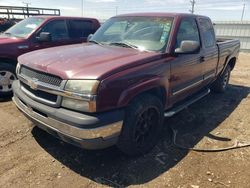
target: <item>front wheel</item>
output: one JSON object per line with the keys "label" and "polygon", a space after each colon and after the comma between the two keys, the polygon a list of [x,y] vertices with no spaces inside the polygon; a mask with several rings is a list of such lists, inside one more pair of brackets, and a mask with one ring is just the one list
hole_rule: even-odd
{"label": "front wheel", "polygon": [[162,102],[156,97],[152,95],[146,94],[137,98],[130,103],[126,110],[124,122],[121,134],[118,141],[117,145],[120,150],[126,154],[132,156],[140,155],[144,154],[148,152],[155,146],[157,142],[163,126],[164,112],[164,108]]}
{"label": "front wheel", "polygon": [[17,78],[15,72],[15,66],[11,65],[12,64],[2,63],[0,61],[0,97],[10,97],[12,94],[12,84]]}
{"label": "front wheel", "polygon": [[228,86],[229,81],[230,79],[231,71],[231,67],[229,66],[228,65],[222,74],[221,74],[213,84],[211,89],[213,89],[211,90],[217,93],[221,93],[225,92]]}

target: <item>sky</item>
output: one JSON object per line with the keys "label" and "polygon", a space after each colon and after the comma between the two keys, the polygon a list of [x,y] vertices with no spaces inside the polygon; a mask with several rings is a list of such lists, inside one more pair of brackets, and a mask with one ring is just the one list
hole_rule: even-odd
{"label": "sky", "polygon": [[[23,2],[30,3],[30,7],[52,8],[57,8],[61,10],[61,14],[67,16],[76,16],[95,17],[99,19],[104,20],[109,18],[117,14],[120,14],[136,12],[178,12],[187,13],[191,9],[191,5],[190,0],[0,0],[0,5],[15,6],[25,6]],[[244,20],[250,21],[250,0],[196,0],[195,9],[195,13],[208,16],[214,21],[240,21],[242,13],[243,7],[244,2],[245,4],[245,9]]]}

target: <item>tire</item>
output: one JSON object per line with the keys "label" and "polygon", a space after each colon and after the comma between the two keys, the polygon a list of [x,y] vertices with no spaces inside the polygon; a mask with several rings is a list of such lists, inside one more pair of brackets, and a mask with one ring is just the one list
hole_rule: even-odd
{"label": "tire", "polygon": [[15,71],[15,66],[11,64],[5,63],[0,62],[0,96],[1,98],[6,97],[11,97],[12,95],[12,83],[17,79]]}
{"label": "tire", "polygon": [[145,95],[141,95],[131,102],[127,108],[125,113],[125,117],[122,130],[117,143],[117,147],[125,154],[131,156],[136,156],[144,154],[150,151],[156,145],[161,132],[163,127],[164,113],[164,108],[162,103],[157,97],[147,94],[143,94]]}
{"label": "tire", "polygon": [[231,67],[229,66],[228,65],[222,74],[221,74],[213,84],[211,90],[216,93],[224,93],[226,90],[227,89],[230,78],[231,72]]}

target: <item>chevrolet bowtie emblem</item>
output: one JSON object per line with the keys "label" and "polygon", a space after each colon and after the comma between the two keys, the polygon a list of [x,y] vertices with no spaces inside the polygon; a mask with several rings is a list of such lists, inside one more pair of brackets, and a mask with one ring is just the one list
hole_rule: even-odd
{"label": "chevrolet bowtie emblem", "polygon": [[37,90],[38,86],[38,79],[34,78],[30,79],[32,80],[28,80],[28,85],[29,85],[31,89],[36,90]]}

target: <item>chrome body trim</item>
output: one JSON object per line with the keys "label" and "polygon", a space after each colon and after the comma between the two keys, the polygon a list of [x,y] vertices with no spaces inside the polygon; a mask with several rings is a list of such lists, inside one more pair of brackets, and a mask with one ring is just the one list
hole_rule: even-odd
{"label": "chrome body trim", "polygon": [[176,95],[181,93],[189,89],[198,85],[204,81],[202,80],[199,81],[194,83],[188,86],[173,93],[173,95]]}
{"label": "chrome body trim", "polygon": [[29,107],[22,102],[18,97],[14,96],[12,99],[13,101],[20,110],[30,118],[46,127],[47,128],[67,136],[78,140],[89,139],[93,139],[100,138],[104,139],[104,140],[116,135],[119,135],[121,131],[123,123],[123,121],[121,121],[101,127],[90,129],[79,128],[59,121],[55,119],[48,117],[43,116],[40,114],[36,112],[30,107]]}

